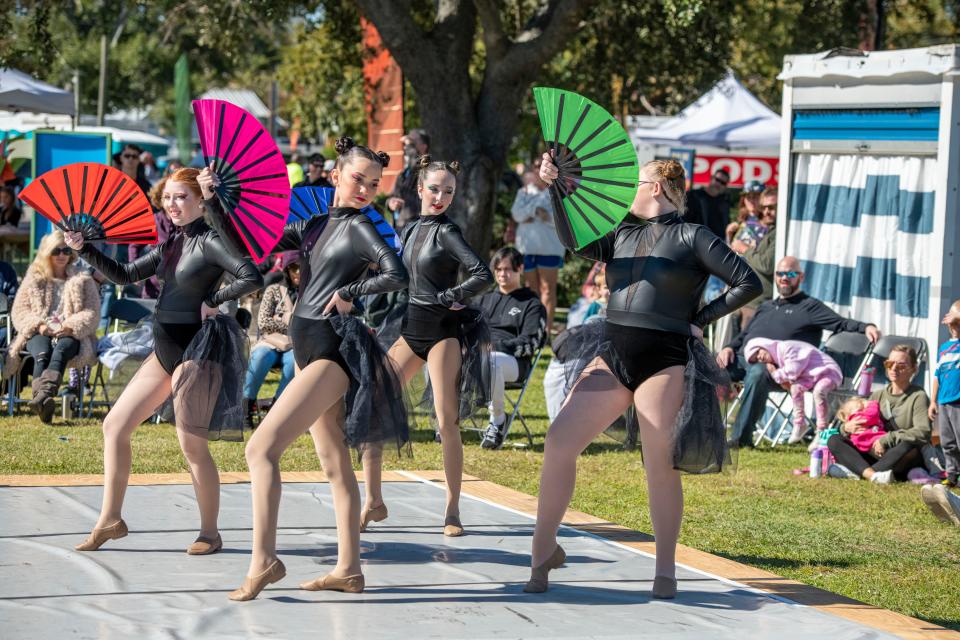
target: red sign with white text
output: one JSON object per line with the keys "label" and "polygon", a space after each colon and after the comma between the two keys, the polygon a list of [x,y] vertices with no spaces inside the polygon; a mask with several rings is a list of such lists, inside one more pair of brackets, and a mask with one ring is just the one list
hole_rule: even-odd
{"label": "red sign with white text", "polygon": [[768,186],[776,186],[778,179],[779,157],[745,157],[696,155],[694,163],[694,185],[704,185],[708,184],[713,173],[720,169],[726,170],[730,176],[730,187],[741,187],[746,183],[752,180],[756,180]]}

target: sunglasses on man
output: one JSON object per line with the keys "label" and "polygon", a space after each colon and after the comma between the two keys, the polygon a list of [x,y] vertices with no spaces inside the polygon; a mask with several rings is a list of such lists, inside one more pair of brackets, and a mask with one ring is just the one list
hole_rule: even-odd
{"label": "sunglasses on man", "polygon": [[122,157],[126,159],[135,159],[139,158],[139,155],[134,153],[126,153],[122,154]]}
{"label": "sunglasses on man", "polygon": [[797,278],[801,273],[797,271],[776,271],[775,273],[776,277],[781,278],[785,278],[792,279]]}
{"label": "sunglasses on man", "polygon": [[713,175],[713,180],[722,186],[727,186],[729,181],[729,180],[723,178],[715,175],[714,177]]}

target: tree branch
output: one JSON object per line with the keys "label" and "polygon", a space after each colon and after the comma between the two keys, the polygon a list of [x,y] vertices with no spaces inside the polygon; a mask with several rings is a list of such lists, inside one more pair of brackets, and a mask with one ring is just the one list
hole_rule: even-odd
{"label": "tree branch", "polygon": [[499,3],[494,0],[473,0],[483,31],[483,39],[489,61],[500,61],[506,52],[508,44],[507,36],[504,31],[499,9]]}
{"label": "tree branch", "polygon": [[565,47],[569,38],[575,33],[583,16],[596,4],[598,0],[550,0],[548,4],[533,18],[527,27],[519,33],[514,44],[510,47],[499,66],[506,82],[526,79],[536,74],[542,66]]}

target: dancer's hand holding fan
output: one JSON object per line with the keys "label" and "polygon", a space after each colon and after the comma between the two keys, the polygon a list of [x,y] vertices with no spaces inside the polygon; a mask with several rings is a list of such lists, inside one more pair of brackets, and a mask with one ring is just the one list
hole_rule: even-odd
{"label": "dancer's hand holding fan", "polygon": [[268,133],[256,118],[241,108],[222,100],[194,100],[193,106],[205,163],[218,178],[213,187],[227,217],[254,260],[259,262],[270,253],[282,234],[289,208],[290,188],[285,163],[277,146]]}
{"label": "dancer's hand holding fan", "polygon": [[573,92],[550,88],[538,87],[533,89],[543,134],[553,163],[557,170],[550,188],[554,206],[563,216],[557,230],[563,242],[579,249],[616,228],[627,214],[637,192],[639,165],[630,138],[617,121],[604,109],[588,99]]}

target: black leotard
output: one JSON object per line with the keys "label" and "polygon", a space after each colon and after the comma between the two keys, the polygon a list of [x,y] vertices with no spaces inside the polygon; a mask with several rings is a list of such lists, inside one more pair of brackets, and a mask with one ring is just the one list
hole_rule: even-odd
{"label": "black leotard", "polygon": [[[742,306],[762,292],[760,280],[747,263],[704,226],[683,222],[676,211],[641,222],[631,215],[613,231],[580,249],[567,246],[580,256],[606,263],[606,283],[611,292],[607,310],[607,321],[613,324],[692,335],[690,324],[702,327]],[[700,303],[709,274],[717,276],[731,287],[723,295],[701,308]]]}
{"label": "black leotard", "polygon": [[[192,324],[201,322],[201,302],[214,307],[262,288],[263,280],[252,261],[231,255],[220,236],[200,219],[178,229],[173,236],[133,262],[121,263],[106,256],[87,242],[80,251],[83,258],[112,281],[121,285],[134,283],[156,275],[162,284],[155,314],[158,322],[172,324]],[[237,280],[220,289],[216,288],[225,272],[233,275]]]}
{"label": "black leotard", "polygon": [[[444,214],[432,216],[422,216],[403,229],[401,238],[403,246],[403,262],[410,275],[409,290],[411,304],[426,306],[438,305],[446,309],[454,303],[458,303],[481,292],[493,283],[493,277],[488,267],[465,241],[458,226]],[[458,284],[458,269],[461,264],[471,273],[467,279]]]}

